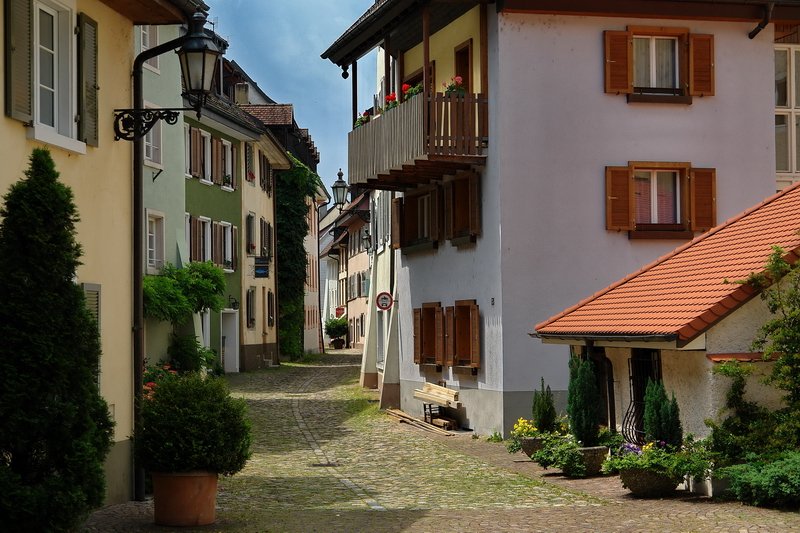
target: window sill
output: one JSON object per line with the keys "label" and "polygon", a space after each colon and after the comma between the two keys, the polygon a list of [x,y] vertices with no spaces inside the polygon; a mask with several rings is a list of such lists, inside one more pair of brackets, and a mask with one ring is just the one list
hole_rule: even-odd
{"label": "window sill", "polygon": [[227,274],[231,274],[235,272],[235,270],[233,269],[227,268],[223,268],[223,272]]}
{"label": "window sill", "polygon": [[65,136],[46,126],[35,124],[27,128],[27,138],[34,140],[53,146],[58,147],[70,152],[81,155],[85,155],[87,151],[85,143],[69,137]]}
{"label": "window sill", "polygon": [[477,239],[477,236],[468,233],[456,236],[450,239],[451,244],[457,247],[461,247],[475,243]]}
{"label": "window sill", "polygon": [[188,180],[195,178],[191,174],[185,173],[184,177]]}
{"label": "window sill", "polygon": [[642,229],[638,230],[633,230],[628,232],[630,240],[641,240],[645,239],[662,240],[691,240],[694,236],[694,232],[687,230],[661,230]]}
{"label": "window sill", "polygon": [[627,95],[627,103],[657,103],[680,104],[685,104],[692,105],[692,97],[688,95],[649,94],[633,93]]}
{"label": "window sill", "polygon": [[213,182],[208,180],[204,178],[200,178],[199,182],[204,185],[209,186],[215,185],[213,183]]}
{"label": "window sill", "polygon": [[404,254],[417,252],[419,251],[436,249],[438,246],[438,241],[430,240],[424,241],[419,241],[412,243],[404,244],[401,249]]}
{"label": "window sill", "polygon": [[470,366],[466,365],[454,365],[452,368],[454,374],[459,374],[478,375],[479,367]]}
{"label": "window sill", "polygon": [[222,190],[228,192],[234,192],[234,190],[233,188],[229,186],[224,185],[220,187],[221,189]]}
{"label": "window sill", "polygon": [[148,167],[160,170],[164,170],[164,168],[163,164],[149,160],[146,157],[144,160],[144,165]]}
{"label": "window sill", "polygon": [[422,362],[424,363],[419,363],[420,370],[429,371],[442,372],[442,365],[438,365],[434,363],[430,362]]}

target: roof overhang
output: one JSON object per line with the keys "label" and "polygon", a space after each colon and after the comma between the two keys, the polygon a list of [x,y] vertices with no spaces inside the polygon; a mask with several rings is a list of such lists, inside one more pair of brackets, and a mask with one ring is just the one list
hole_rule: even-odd
{"label": "roof overhang", "polygon": [[528,334],[532,337],[541,339],[544,344],[556,344],[580,346],[584,346],[590,343],[594,346],[599,347],[638,348],[680,350],[705,350],[705,334],[700,335],[689,341],[682,341],[677,334],[604,334],[598,333],[574,334],[552,334],[535,332]]}
{"label": "roof overhang", "polygon": [[180,24],[186,22],[198,8],[205,13],[210,7],[201,0],[100,0],[105,4],[129,19],[135,24],[154,24],[158,25],[169,24]]}
{"label": "roof overhang", "polygon": [[800,23],[800,0],[777,0],[773,2],[761,0],[608,0],[601,2],[594,0],[498,0],[497,6],[498,11],[599,16],[632,16],[646,18],[687,18],[707,20],[746,21],[759,21],[765,18],[765,10],[768,4],[775,4],[770,17],[770,22],[789,23]]}

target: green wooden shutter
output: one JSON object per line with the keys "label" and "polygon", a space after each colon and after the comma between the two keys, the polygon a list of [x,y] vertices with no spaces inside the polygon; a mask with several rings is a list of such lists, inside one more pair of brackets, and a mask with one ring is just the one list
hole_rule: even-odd
{"label": "green wooden shutter", "polygon": [[25,122],[31,122],[33,118],[32,89],[33,26],[32,0],[6,0],[4,14],[5,30],[5,112],[7,116]]}
{"label": "green wooden shutter", "polygon": [[97,22],[81,12],[78,17],[78,140],[95,147],[99,145],[98,119],[99,115],[98,94],[98,29]]}

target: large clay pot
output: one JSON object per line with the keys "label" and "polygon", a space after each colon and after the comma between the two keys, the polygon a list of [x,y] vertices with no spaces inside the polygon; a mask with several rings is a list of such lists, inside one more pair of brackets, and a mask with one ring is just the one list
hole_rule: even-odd
{"label": "large clay pot", "polygon": [[159,525],[176,526],[196,526],[212,524],[216,518],[217,474],[201,471],[181,473],[152,473],[154,501],[154,522]]}
{"label": "large clay pot", "polygon": [[607,456],[609,451],[608,447],[602,446],[578,448],[582,455],[586,469],[586,476],[596,476],[600,474],[603,463]]}
{"label": "large clay pot", "polygon": [[628,468],[620,470],[620,478],[624,487],[628,489],[634,496],[645,498],[652,498],[665,496],[671,494],[676,489],[682,478],[676,478],[661,474],[648,469],[640,468]]}

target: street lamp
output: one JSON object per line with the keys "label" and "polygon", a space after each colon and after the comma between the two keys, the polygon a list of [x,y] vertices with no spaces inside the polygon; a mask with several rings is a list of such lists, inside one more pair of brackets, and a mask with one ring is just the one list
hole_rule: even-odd
{"label": "street lamp", "polygon": [[[195,111],[199,117],[207,95],[211,92],[211,87],[216,69],[215,65],[222,52],[211,37],[207,35],[204,29],[206,15],[199,11],[193,15],[188,33],[161,45],[144,51],[138,55],[134,63],[134,109],[115,109],[114,129],[115,139],[132,141],[145,136],[160,119],[170,124],[176,124],[181,111]],[[178,52],[185,95],[195,104],[190,108],[145,108],[142,101],[137,101],[136,88],[137,83],[141,84],[141,65],[147,60],[179,47]]]}
{"label": "street lamp", "polygon": [[338,178],[331,187],[333,196],[334,204],[339,210],[340,214],[355,214],[361,218],[364,222],[369,222],[370,218],[370,211],[368,210],[352,208],[353,209],[342,209],[345,204],[348,190],[348,185],[343,179],[343,173],[340,167],[338,174],[337,175]]}

